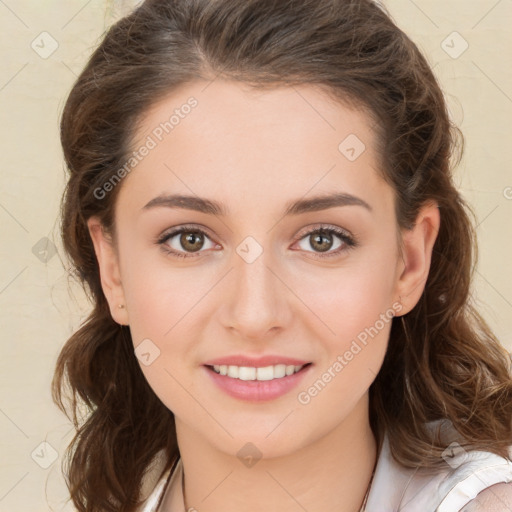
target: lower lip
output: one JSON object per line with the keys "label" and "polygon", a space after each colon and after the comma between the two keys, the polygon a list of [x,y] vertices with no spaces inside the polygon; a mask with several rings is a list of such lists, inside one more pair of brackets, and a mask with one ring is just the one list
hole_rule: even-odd
{"label": "lower lip", "polygon": [[242,400],[256,402],[269,401],[280,397],[291,391],[301,381],[312,365],[305,366],[298,372],[288,376],[268,381],[245,381],[218,374],[211,367],[205,366],[207,372],[215,383],[220,388],[230,396]]}

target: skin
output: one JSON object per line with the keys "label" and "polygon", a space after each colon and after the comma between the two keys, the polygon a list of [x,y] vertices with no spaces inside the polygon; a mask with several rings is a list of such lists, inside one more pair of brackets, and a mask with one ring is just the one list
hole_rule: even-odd
{"label": "skin", "polygon": [[[161,353],[149,366],[140,365],[150,385],[174,415],[183,467],[186,506],[205,512],[307,511],[333,510],[358,512],[378,454],[368,417],[368,390],[381,366],[389,340],[390,320],[306,406],[298,401],[297,394],[309,388],[349,348],[356,337],[400,301],[400,315],[410,312],[421,296],[429,270],[432,250],[439,227],[439,210],[435,204],[426,204],[421,210],[414,229],[403,232],[403,251],[399,252],[393,190],[377,174],[379,161],[373,124],[366,113],[333,100],[312,85],[256,91],[238,83],[217,79],[211,83],[195,82],[174,91],[148,110],[137,129],[136,147],[192,95],[199,103],[122,181],[115,209],[116,235],[113,241],[93,216],[88,223],[98,259],[103,289],[116,322],[130,326],[135,348],[148,337]],[[299,358],[314,363],[296,390],[269,402],[255,403],[232,398],[213,384],[203,365],[207,360],[233,354],[275,354]],[[155,241],[163,233],[183,224],[193,224],[208,231],[202,249],[188,258],[171,257]],[[283,217],[286,203],[334,191],[350,193],[372,206],[348,205]],[[209,198],[223,204],[229,214],[222,216],[169,207],[143,208],[152,198],[174,192]],[[331,254],[341,247],[339,254],[326,258],[308,234],[321,225],[338,227],[357,237],[358,245],[348,249],[336,235],[331,235]],[[367,148],[355,161],[349,161],[337,148],[349,134],[356,134]],[[248,235],[254,238],[264,252],[250,264],[235,251]],[[237,452],[249,441],[261,452],[263,458],[250,468],[240,462]],[[186,253],[178,235],[166,245]],[[169,510],[168,495],[161,510]]]}

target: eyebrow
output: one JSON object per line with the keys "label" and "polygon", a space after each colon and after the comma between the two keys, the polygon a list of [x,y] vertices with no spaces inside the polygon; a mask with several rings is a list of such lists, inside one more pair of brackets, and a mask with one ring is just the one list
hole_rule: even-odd
{"label": "eyebrow", "polygon": [[[316,196],[308,199],[301,199],[287,203],[283,216],[296,215],[324,210],[330,208],[355,205],[363,207],[369,211],[372,211],[372,207],[364,200],[348,193],[334,193]],[[143,211],[157,207],[178,208],[191,210],[207,214],[222,216],[226,216],[228,212],[222,204],[210,199],[193,196],[176,194],[172,195],[161,195],[149,201],[143,208]]]}

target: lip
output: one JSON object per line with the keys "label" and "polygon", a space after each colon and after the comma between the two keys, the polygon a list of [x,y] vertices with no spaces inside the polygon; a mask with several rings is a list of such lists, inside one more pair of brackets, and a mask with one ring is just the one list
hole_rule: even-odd
{"label": "lip", "polygon": [[274,366],[280,364],[299,366],[306,365],[312,361],[309,361],[277,355],[268,355],[259,357],[255,357],[242,355],[231,355],[210,360],[204,363],[205,366],[223,365],[227,365],[259,368],[260,367]]}
{"label": "lip", "polygon": [[[210,365],[205,365],[204,369],[209,377],[213,382],[221,390],[231,397],[248,402],[266,402],[276,399],[285,395],[298,386],[314,364],[306,364],[301,370],[291,375],[267,381],[246,381],[218,374],[213,369]],[[288,358],[281,358],[280,361],[296,361]],[[265,363],[255,367],[271,366],[271,364]],[[227,358],[215,360],[218,361],[225,361],[230,360]],[[250,365],[256,365],[253,359]],[[279,362],[276,364],[286,364],[283,362]],[[262,358],[258,363],[266,359]],[[242,360],[247,362],[247,359]]]}

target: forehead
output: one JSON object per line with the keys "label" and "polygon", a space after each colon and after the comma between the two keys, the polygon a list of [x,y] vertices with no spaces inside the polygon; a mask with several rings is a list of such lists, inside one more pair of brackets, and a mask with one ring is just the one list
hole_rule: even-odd
{"label": "forehead", "polygon": [[273,198],[280,201],[284,196],[299,197],[311,193],[323,193],[336,190],[367,196],[382,194],[383,182],[376,171],[379,159],[375,151],[375,134],[372,129],[373,123],[368,114],[335,100],[323,90],[312,85],[286,86],[263,89],[255,89],[243,83],[217,79],[212,82],[193,82],[176,89],[153,105],[141,118],[131,147],[136,151],[145,145],[150,146],[128,177],[138,194],[149,200],[163,192],[178,192],[218,198],[220,202],[235,203],[234,190],[240,195],[255,197],[263,207]]}
{"label": "forehead", "polygon": [[[325,87],[309,84],[255,88],[246,83],[217,79],[210,82],[200,81],[184,84],[155,103],[142,115],[136,134],[140,138],[152,133],[161,143],[162,139],[177,139],[184,130],[188,139],[194,135],[204,137],[203,143],[207,142],[206,137],[215,135],[227,143],[244,137],[273,143],[264,149],[270,150],[280,141],[288,140],[295,150],[298,145],[307,146],[307,138],[313,142],[323,139],[337,150],[337,140],[351,134],[356,134],[370,146],[374,136],[371,127],[373,123],[367,113],[329,95]],[[276,131],[280,132],[276,141]]]}

